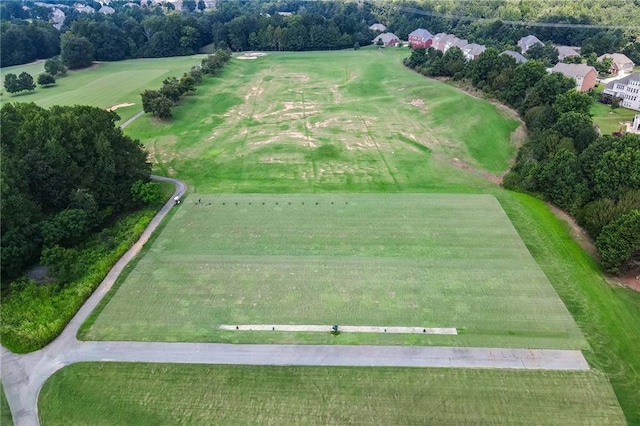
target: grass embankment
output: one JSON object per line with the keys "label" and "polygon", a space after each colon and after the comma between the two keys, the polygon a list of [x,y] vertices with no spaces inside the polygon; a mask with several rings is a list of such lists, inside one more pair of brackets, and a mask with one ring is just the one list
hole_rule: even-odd
{"label": "grass embankment", "polygon": [[598,265],[571,237],[568,227],[554,216],[543,202],[526,195],[504,191],[498,197],[508,215],[538,264],[545,273],[580,327],[592,350],[584,352],[591,365],[595,368],[606,373],[630,424],[640,424],[640,327],[640,294],[626,288],[612,286],[605,281]]}
{"label": "grass embankment", "polygon": [[[100,62],[87,69],[71,71],[65,77],[56,77],[56,85],[48,88],[39,87],[33,92],[22,92],[13,96],[4,90],[0,96],[0,106],[8,102],[34,102],[40,106],[47,108],[56,105],[74,105],[79,104],[107,108],[122,104],[135,104],[115,110],[123,121],[131,117],[142,110],[140,93],[147,89],[157,90],[161,85],[163,80],[171,76],[179,76],[188,71],[192,66],[197,65],[204,56],[196,55],[194,56],[130,60],[115,62]],[[32,75],[36,79],[37,75],[44,72],[44,61],[31,64],[2,68],[0,74],[2,81],[7,73],[19,74],[24,71]]]}
{"label": "grass embankment", "polygon": [[58,372],[45,384],[40,397],[39,412],[42,425],[94,424],[134,424],[138,425],[181,424],[372,424],[378,425],[445,424],[615,425],[626,424],[605,377],[597,372],[546,372],[495,370],[384,368],[232,366],[207,366],[203,365],[84,363],[70,366]]}
{"label": "grass embankment", "polygon": [[3,345],[12,351],[18,353],[26,353],[42,348],[60,334],[67,324],[117,261],[139,237],[158,210],[158,207],[149,207],[121,218],[112,226],[92,237],[79,247],[79,255],[77,261],[84,264],[86,272],[81,278],[60,288],[51,284],[39,285],[22,281],[17,281],[2,299],[2,321],[0,327],[0,338]]}
{"label": "grass embankment", "polygon": [[[557,348],[582,348],[586,346],[579,329],[532,258],[493,195],[397,194],[342,194],[296,195],[189,196],[159,235],[151,250],[141,259],[83,338],[91,340],[266,342],[274,343],[295,342],[349,344],[439,344],[462,346]],[[360,334],[241,332],[217,330],[221,324],[321,324],[434,327],[457,327],[459,336]]]}

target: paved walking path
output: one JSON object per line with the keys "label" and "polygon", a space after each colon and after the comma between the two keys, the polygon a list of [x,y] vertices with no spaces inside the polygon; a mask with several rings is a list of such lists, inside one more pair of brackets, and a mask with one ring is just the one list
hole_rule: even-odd
{"label": "paved walking path", "polygon": [[245,345],[201,343],[111,342],[79,342],[76,337],[79,327],[107,293],[126,264],[137,254],[166,215],[174,207],[173,198],[186,193],[186,185],[181,181],[152,175],[155,180],[173,182],[176,186],[176,192],[150,223],[140,238],[115,265],[97,289],[73,318],[58,338],[41,350],[25,355],[17,355],[1,347],[1,370],[4,389],[16,426],[38,426],[37,399],[43,384],[53,373],[67,365],[83,361],[111,361],[222,364],[279,365],[361,366],[436,367],[565,370],[588,370],[589,366],[580,351],[564,350],[543,350],[483,348],[393,346],[335,346],[313,345]]}

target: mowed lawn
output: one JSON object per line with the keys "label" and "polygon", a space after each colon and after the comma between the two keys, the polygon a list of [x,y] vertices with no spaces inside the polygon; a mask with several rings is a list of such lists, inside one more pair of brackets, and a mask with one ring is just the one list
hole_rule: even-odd
{"label": "mowed lawn", "polygon": [[594,371],[580,372],[549,371],[545,372],[469,369],[357,368],[333,367],[293,367],[151,364],[84,363],[70,366],[56,373],[45,385],[40,395],[39,412],[41,425],[108,424],[159,425],[164,424],[252,424],[301,425],[305,424],[432,425],[494,424],[509,425],[622,425],[626,423],[609,384],[603,374]]}
{"label": "mowed lawn", "polygon": [[[255,342],[365,343],[384,344],[439,344],[467,346],[554,348],[586,348],[582,334],[548,281],[527,250],[496,199],[490,195],[406,194],[238,195],[197,195],[187,198],[88,330],[84,338],[106,340]],[[459,336],[435,336],[415,335],[302,333],[219,331],[221,324],[265,324],[457,327]]]}
{"label": "mowed lawn", "polygon": [[317,192],[321,191],[386,192],[444,191],[469,192],[488,187],[489,183],[460,172],[461,168],[476,167],[498,175],[506,170],[515,148],[510,139],[519,122],[492,104],[469,96],[450,86],[424,78],[403,66],[400,60],[408,54],[407,50],[377,50],[330,52],[272,53],[252,61],[233,59],[219,78],[209,79],[174,109],[174,120],[162,122],[145,115],[126,130],[128,134],[141,140],[151,152],[157,172],[186,179],[195,192]]}
{"label": "mowed lawn", "polygon": [[610,106],[595,102],[591,109],[591,113],[593,116],[594,123],[599,127],[602,134],[607,135],[621,130],[626,131],[626,126],[619,123],[623,122],[632,122],[634,117],[639,112],[620,107],[621,108],[611,109]]}
{"label": "mowed lawn", "polygon": [[[4,90],[0,96],[0,105],[9,102],[34,102],[43,107],[48,108],[54,105],[89,105],[107,109],[116,105],[130,103],[134,105],[117,109],[117,112],[124,121],[142,110],[140,93],[147,89],[159,89],[163,80],[171,76],[179,76],[201,61],[202,55],[195,56],[129,60],[117,62],[104,62],[96,63],[90,68],[68,72],[68,76],[56,78],[56,85],[48,88],[39,87],[32,93],[22,92],[13,96]],[[19,74],[24,71],[30,73],[36,81],[37,75],[44,72],[44,61],[31,64],[2,68],[0,74],[2,81],[7,73]]]}

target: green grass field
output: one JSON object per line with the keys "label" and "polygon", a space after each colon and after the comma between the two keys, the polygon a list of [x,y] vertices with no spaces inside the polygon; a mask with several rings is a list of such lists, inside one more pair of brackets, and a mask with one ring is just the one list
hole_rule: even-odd
{"label": "green grass field", "polygon": [[[493,195],[389,194],[385,195],[325,194],[321,195],[261,195],[191,196],[186,200],[95,321],[85,338],[92,340],[267,342],[447,344],[461,346],[560,348],[585,348],[585,341],[570,315],[532,258]],[[217,330],[220,324],[328,324],[433,327],[458,327],[459,336],[398,335],[306,333],[238,332]]]}
{"label": "green grass field", "polygon": [[538,372],[498,370],[316,367],[209,366],[201,365],[84,363],[70,366],[58,372],[45,384],[40,397],[39,410],[42,425],[96,424],[115,424],[157,425],[166,424],[286,424],[451,425],[477,424],[530,425],[625,425],[625,420],[605,377],[597,372]]}
{"label": "green grass field", "polygon": [[519,123],[491,104],[471,97],[452,87],[426,79],[404,67],[400,61],[407,52],[390,49],[383,51],[369,50],[328,52],[274,53],[252,61],[233,59],[221,77],[208,80],[174,110],[174,120],[162,123],[148,116],[138,120],[126,130],[128,134],[143,141],[152,154],[158,173],[178,176],[188,181],[195,192],[292,192],[351,191],[355,192],[424,191],[471,192],[489,184],[459,171],[466,164],[498,174],[505,171],[514,152],[509,136]]}
{"label": "green grass field", "polygon": [[0,424],[3,426],[9,426],[13,425],[13,421],[7,400],[5,395],[3,386],[0,383]]}
{"label": "green grass field", "polygon": [[[97,63],[91,68],[68,72],[68,76],[56,78],[56,86],[48,88],[37,87],[34,92],[11,95],[4,90],[0,96],[0,105],[9,102],[33,102],[46,108],[56,105],[71,105],[80,104],[107,108],[121,104],[133,103],[135,105],[117,109],[117,112],[124,121],[142,110],[140,93],[147,89],[159,89],[165,77],[180,76],[194,65],[198,64],[203,55],[196,56],[133,60]],[[30,64],[4,68],[0,69],[0,77],[4,82],[4,76],[8,73],[19,74],[24,71],[29,73],[36,79],[37,75],[44,72],[44,61]]]}
{"label": "green grass field", "polygon": [[612,110],[610,106],[595,102],[591,108],[591,113],[593,116],[593,121],[600,128],[602,135],[607,135],[620,130],[621,129],[626,130],[625,126],[620,124],[620,122],[631,122],[637,113],[639,112],[628,109],[622,107]]}

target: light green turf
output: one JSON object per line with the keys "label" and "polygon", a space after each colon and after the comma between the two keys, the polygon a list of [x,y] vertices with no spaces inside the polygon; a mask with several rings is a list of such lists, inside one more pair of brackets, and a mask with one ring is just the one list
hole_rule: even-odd
{"label": "light green turf", "polygon": [[[198,64],[203,55],[196,56],[133,60],[97,63],[91,68],[68,72],[67,77],[58,77],[55,86],[48,88],[39,87],[32,93],[23,92],[13,96],[4,90],[0,96],[0,105],[9,102],[33,102],[46,108],[56,105],[71,105],[80,104],[108,108],[118,104],[131,103],[136,105],[117,109],[117,113],[124,120],[142,110],[140,93],[147,89],[159,89],[165,77],[180,76],[194,65]],[[0,74],[1,79],[8,73],[18,74],[25,71],[33,75],[36,80],[37,75],[44,72],[44,61],[32,64],[2,68]]]}
{"label": "light green turf", "polygon": [[403,66],[401,60],[407,51],[353,50],[333,52],[273,53],[252,61],[233,59],[220,78],[208,79],[198,89],[196,94],[185,99],[174,111],[175,120],[163,123],[145,115],[126,130],[128,134],[143,141],[155,159],[157,172],[178,175],[189,182],[196,192],[431,191],[469,192],[488,184],[459,172],[464,162],[498,174],[505,171],[514,149],[509,136],[519,123],[490,103],[471,97],[448,85],[426,79]]}
{"label": "light green turf", "polygon": [[13,421],[9,406],[6,397],[4,390],[4,387],[0,383],[0,424],[3,426],[9,426],[13,425]]}
{"label": "light green turf", "polygon": [[[189,196],[94,323],[85,338],[113,340],[267,342],[446,344],[460,346],[583,348],[586,344],[574,321],[530,255],[493,195],[390,194],[384,195],[345,194],[321,195],[261,195]],[[290,333],[218,331],[220,324],[328,324],[433,327],[458,327],[460,336],[345,334],[335,337],[327,333]]]}
{"label": "light green turf", "polygon": [[631,122],[637,113],[639,112],[620,107],[613,110],[607,105],[595,102],[591,108],[591,113],[593,116],[593,121],[599,127],[601,132],[603,135],[610,134],[621,130],[626,131],[625,125],[619,123],[622,122]]}
{"label": "light green turf", "polygon": [[56,373],[45,385],[40,395],[39,414],[42,426],[80,424],[102,425],[113,424],[156,425],[165,424],[254,424],[299,425],[304,424],[431,425],[496,424],[509,425],[625,425],[624,418],[606,378],[598,372],[548,372],[493,370],[385,368],[222,366],[159,364],[133,364],[85,363],[70,366]]}

